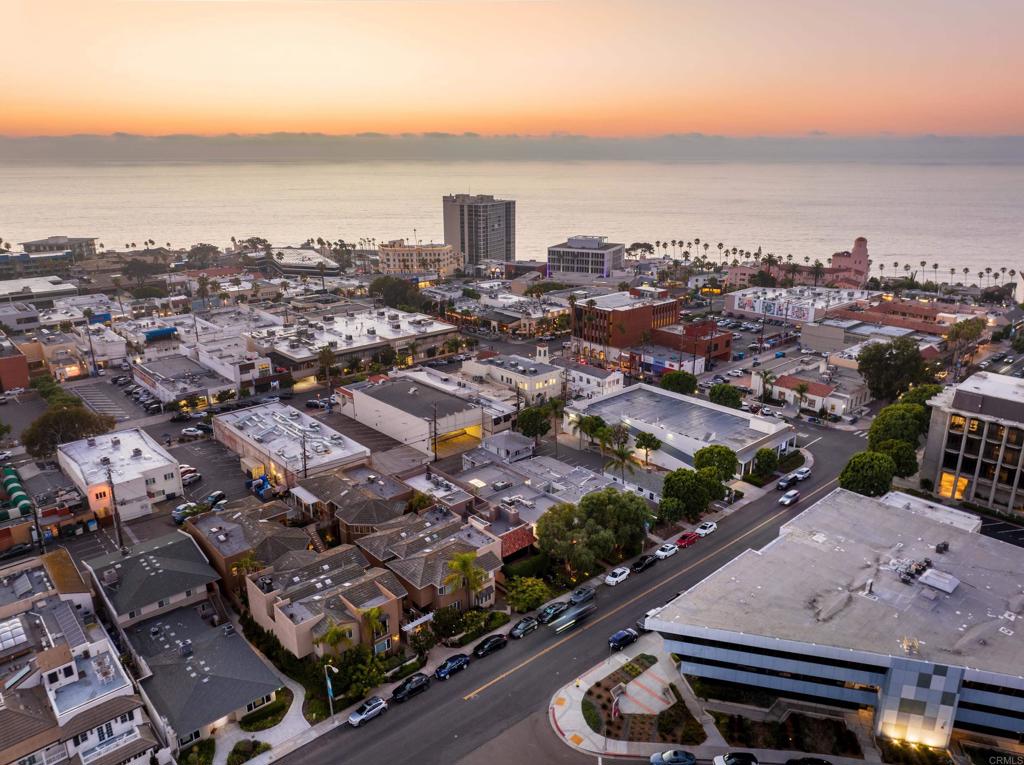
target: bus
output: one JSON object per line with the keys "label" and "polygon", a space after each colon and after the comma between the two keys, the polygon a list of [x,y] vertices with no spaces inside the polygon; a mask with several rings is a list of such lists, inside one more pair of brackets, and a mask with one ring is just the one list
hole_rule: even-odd
{"label": "bus", "polygon": [[589,602],[572,607],[563,614],[553,621],[549,625],[554,634],[558,635],[572,629],[586,619],[597,610],[597,605],[593,602]]}

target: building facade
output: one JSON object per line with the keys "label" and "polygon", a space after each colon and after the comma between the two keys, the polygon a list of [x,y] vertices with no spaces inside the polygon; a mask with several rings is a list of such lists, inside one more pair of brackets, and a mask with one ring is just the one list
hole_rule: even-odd
{"label": "building facade", "polygon": [[677,299],[669,297],[666,291],[650,288],[634,288],[628,291],[616,292],[596,297],[571,300],[572,333],[573,343],[581,355],[609,361],[616,361],[624,349],[642,344],[655,329],[666,327],[679,321],[679,303]]}
{"label": "building facade", "polygon": [[465,261],[463,254],[450,244],[425,243],[406,244],[404,239],[398,239],[379,245],[379,268],[382,273],[392,275],[432,272],[443,278],[451,276],[462,269]]}
{"label": "building facade", "polygon": [[575,236],[562,243],[548,248],[547,257],[547,276],[557,278],[557,274],[566,273],[584,274],[607,277],[615,270],[623,269],[625,244],[608,242],[605,236]]}
{"label": "building facade", "polygon": [[476,267],[484,261],[514,261],[516,245],[515,231],[516,221],[516,204],[514,200],[497,199],[491,195],[456,194],[443,197],[444,242],[463,255],[467,267]]}
{"label": "building facade", "polygon": [[1024,381],[1014,377],[985,372],[978,372],[954,388],[947,388],[930,401],[931,418],[920,475],[933,481],[936,492],[942,497],[968,501],[1005,511],[1024,512]]}

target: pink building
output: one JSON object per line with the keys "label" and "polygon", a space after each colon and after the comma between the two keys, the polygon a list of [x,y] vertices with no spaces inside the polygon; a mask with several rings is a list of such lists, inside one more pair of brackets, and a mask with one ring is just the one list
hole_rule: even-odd
{"label": "pink building", "polygon": [[[843,288],[859,289],[863,287],[868,278],[870,265],[866,237],[857,237],[852,250],[835,253],[817,280],[817,286],[828,285]],[[792,278],[794,285],[811,286],[816,284],[812,267],[805,265],[797,265],[793,271],[791,264],[783,263],[772,266],[770,273],[780,282]],[[725,276],[726,286],[732,289],[740,289],[750,286],[753,278],[759,271],[766,270],[759,264],[747,263],[726,269]]]}

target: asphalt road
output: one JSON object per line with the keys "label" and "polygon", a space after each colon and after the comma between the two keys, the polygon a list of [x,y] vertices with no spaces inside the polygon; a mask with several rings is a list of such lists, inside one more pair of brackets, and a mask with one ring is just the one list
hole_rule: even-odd
{"label": "asphalt road", "polygon": [[804,498],[795,507],[779,507],[775,490],[719,522],[719,531],[614,588],[600,587],[598,614],[576,631],[556,637],[545,628],[495,654],[473,663],[468,670],[443,683],[435,681],[427,693],[403,705],[394,705],[387,715],[358,730],[344,725],[280,760],[291,765],[326,765],[330,763],[416,763],[420,765],[450,765],[454,763],[500,765],[525,762],[574,764],[595,761],[568,748],[557,739],[547,723],[546,710],[553,692],[608,655],[607,637],[616,630],[632,624],[648,610],[663,604],[705,577],[747,548],[760,548],[777,536],[778,527],[836,486],[834,477],[850,455],[863,448],[863,440],[848,433],[824,430],[807,436],[823,439],[813,448],[817,459],[813,476],[800,486]]}

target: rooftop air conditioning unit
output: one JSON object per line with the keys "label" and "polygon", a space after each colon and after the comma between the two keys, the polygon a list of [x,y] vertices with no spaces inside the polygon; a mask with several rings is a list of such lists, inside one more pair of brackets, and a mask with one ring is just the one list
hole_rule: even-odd
{"label": "rooftop air conditioning unit", "polygon": [[105,456],[101,457],[100,462],[103,465],[108,465],[110,464],[110,460],[109,456]]}
{"label": "rooftop air conditioning unit", "polygon": [[179,647],[179,655],[183,657],[191,656],[193,653],[193,648],[191,639],[185,639]]}
{"label": "rooftop air conditioning unit", "polygon": [[120,439],[117,437],[113,437],[111,441],[111,445],[116,448],[120,446]]}
{"label": "rooftop air conditioning unit", "polygon": [[91,437],[87,439],[87,445],[90,446],[95,446],[96,444],[96,439]]}
{"label": "rooftop air conditioning unit", "polygon": [[140,457],[142,456],[142,452],[141,448],[134,448],[132,454],[133,457]]}

